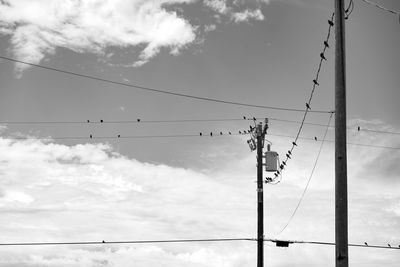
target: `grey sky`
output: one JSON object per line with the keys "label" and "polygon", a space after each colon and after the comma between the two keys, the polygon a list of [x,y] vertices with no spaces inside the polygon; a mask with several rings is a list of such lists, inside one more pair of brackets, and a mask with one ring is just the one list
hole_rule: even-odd
{"label": "grey sky", "polygon": [[[2,214],[0,222],[1,242],[185,238],[255,236],[255,154],[249,151],[245,136],[97,140],[11,141],[12,136],[38,137],[160,135],[236,132],[248,129],[250,122],[244,121],[173,123],[9,125],[1,131],[0,210]],[[104,13],[109,9],[127,16],[116,26],[105,19],[94,25],[95,20],[81,21],[82,31],[72,34],[65,21],[45,20],[39,15],[26,22],[28,14],[20,8],[6,14],[1,3],[1,55],[102,78],[186,94],[270,106],[303,109],[310,93],[333,8],[333,1],[300,0],[264,1],[228,1],[225,9],[222,1],[155,1],[123,1],[127,5],[134,2],[139,6],[122,9],[105,6]],[[0,121],[96,121],[200,119],[259,117],[300,120],[302,113],[251,108],[201,101],[137,90],[31,67],[20,69],[12,62],[1,60]],[[400,84],[400,26],[396,16],[355,0],[355,9],[346,23],[348,104],[349,142],[381,146],[400,147],[400,136],[356,131],[357,126],[375,130],[400,132],[399,114]],[[78,247],[25,249],[0,248],[0,266],[122,266],[133,262],[134,266],[157,266],[157,259],[167,266],[248,266],[255,263],[255,246],[251,243],[205,244],[101,248]],[[400,244],[399,150],[355,146],[349,145],[349,240],[355,243]],[[333,164],[333,143],[326,142],[309,190],[293,222],[280,238],[334,241]],[[319,148],[319,142],[302,139],[280,185],[266,187],[266,235],[273,238],[286,222],[301,195]],[[267,264],[280,266],[310,266],[333,266],[333,248],[296,245],[287,249],[277,249],[269,243],[266,247]],[[333,54],[334,35],[330,35],[330,44],[311,106],[312,110],[332,110],[334,106]],[[397,251],[369,250],[353,248],[350,252],[352,266],[380,265],[396,266],[400,258]],[[269,134],[274,148],[282,157],[290,147],[292,139],[274,135],[295,135],[299,124],[271,120]],[[16,37],[18,26],[41,25],[32,31],[30,44],[45,43],[44,47],[27,55],[17,49],[22,40]],[[323,138],[324,127],[306,125],[302,136]],[[310,113],[307,122],[326,124],[330,115]],[[398,0],[376,1],[393,10],[400,10]],[[78,9],[83,14],[96,14],[94,7]],[[59,16],[70,16],[68,7],[62,7]],[[61,34],[48,37],[49,28]],[[46,12],[42,1],[33,1]],[[332,128],[326,139],[334,140]],[[101,24],[109,32],[101,32]]]}

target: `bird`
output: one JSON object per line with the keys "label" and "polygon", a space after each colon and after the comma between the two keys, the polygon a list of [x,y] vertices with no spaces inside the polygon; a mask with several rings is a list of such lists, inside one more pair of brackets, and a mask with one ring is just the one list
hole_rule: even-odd
{"label": "bird", "polygon": [[358,126],[357,130],[360,131],[360,126]]}
{"label": "bird", "polygon": [[250,127],[250,131],[252,131],[254,129],[250,124],[249,129]]}
{"label": "bird", "polygon": [[229,132],[229,135],[231,135],[231,132]]}
{"label": "bird", "polygon": [[90,123],[89,119],[88,121],[87,119],[87,123]]}
{"label": "bird", "polygon": [[292,154],[290,150],[288,150],[288,154],[291,155]]}
{"label": "bird", "polygon": [[93,137],[91,133],[90,136],[91,139]]}
{"label": "bird", "polygon": [[368,243],[366,242],[363,243],[367,246],[368,246]]}
{"label": "bird", "polygon": [[315,141],[318,141],[317,137],[314,137]]}
{"label": "bird", "polygon": [[138,119],[137,118],[137,122],[140,122],[142,120]]}
{"label": "bird", "polygon": [[286,162],[284,161],[281,163],[285,166],[286,166]]}
{"label": "bird", "polygon": [[292,142],[293,145],[296,146],[297,146],[297,143],[296,142]]}
{"label": "bird", "polygon": [[309,103],[306,103],[306,107],[307,109],[311,109]]}
{"label": "bird", "polygon": [[290,155],[288,154],[286,154],[286,157],[290,159],[291,159]]}
{"label": "bird", "polygon": [[318,81],[315,79],[314,78],[313,82],[315,85],[319,85]]}
{"label": "bird", "polygon": [[202,136],[202,132],[200,132],[200,136]]}
{"label": "bird", "polygon": [[122,135],[118,134],[118,138],[122,137],[120,136]]}
{"label": "bird", "polygon": [[325,47],[329,48],[329,45],[327,41],[324,41],[324,43]]}
{"label": "bird", "polygon": [[281,171],[283,168],[284,170],[284,167],[282,163],[280,166]]}
{"label": "bird", "polygon": [[275,177],[279,176],[277,175],[279,174],[275,173]]}
{"label": "bird", "polygon": [[334,24],[332,20],[328,20],[328,22],[330,26],[334,26]]}
{"label": "bird", "polygon": [[275,172],[279,175],[281,173],[278,171]]}
{"label": "bird", "polygon": [[221,133],[220,131],[220,135],[223,135],[222,131]]}
{"label": "bird", "polygon": [[102,124],[104,122],[102,118],[100,121]]}
{"label": "bird", "polygon": [[257,118],[253,117],[253,121],[256,121],[256,119]]}
{"label": "bird", "polygon": [[246,120],[246,116],[243,116],[243,119]]}
{"label": "bird", "polygon": [[242,134],[240,130],[239,133],[240,134]]}
{"label": "bird", "polygon": [[390,243],[389,245],[388,243],[388,247],[391,247]]}
{"label": "bird", "polygon": [[211,131],[210,134],[211,138],[213,135],[213,133]]}
{"label": "bird", "polygon": [[102,243],[105,243],[104,239],[103,241],[102,239]]}
{"label": "bird", "polygon": [[326,60],[327,60],[325,56],[324,57],[324,53],[321,53],[320,55],[321,59]]}

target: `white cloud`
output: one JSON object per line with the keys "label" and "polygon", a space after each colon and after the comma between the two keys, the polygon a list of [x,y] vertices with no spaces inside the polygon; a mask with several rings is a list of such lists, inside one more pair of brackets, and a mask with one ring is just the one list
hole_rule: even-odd
{"label": "white cloud", "polygon": [[[134,0],[127,1],[117,0],[108,1],[90,0],[81,1],[75,0],[58,1],[36,0],[19,0],[9,1],[0,2],[1,32],[11,36],[12,51],[18,59],[36,63],[40,62],[45,56],[54,53],[57,47],[67,48],[79,52],[103,53],[106,47],[136,48],[139,44],[145,46],[139,56],[138,65],[145,63],[159,52],[161,48],[167,48],[174,52],[178,51],[195,40],[196,35],[194,27],[186,20],[180,17],[174,12],[166,10],[163,5],[169,4],[191,2],[190,0],[154,0],[150,1]],[[19,70],[23,70],[26,66],[18,65]]]}
{"label": "white cloud", "polygon": [[232,16],[235,22],[237,23],[250,20],[250,19],[259,20],[259,21],[264,20],[264,16],[261,11],[262,10],[256,9],[258,10],[250,10],[246,9],[245,11],[233,13]]}

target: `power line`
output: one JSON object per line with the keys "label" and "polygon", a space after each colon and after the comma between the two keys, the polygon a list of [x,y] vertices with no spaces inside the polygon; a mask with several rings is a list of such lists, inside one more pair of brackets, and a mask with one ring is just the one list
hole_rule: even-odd
{"label": "power line", "polygon": [[320,146],[316,159],[309,177],[305,187],[299,200],[296,206],[287,222],[277,235],[280,235],[287,227],[290,223],[294,217],[302,201],[309,186],[310,182],[312,178],[319,159],[323,146],[325,140],[328,132],[330,123],[332,118],[332,114],[329,119],[328,126],[327,126],[321,143]]}
{"label": "power line", "polygon": [[360,0],[363,2],[373,6],[380,9],[396,15],[399,15],[400,17],[400,12],[398,11],[392,10],[376,3],[368,0]]}
{"label": "power line", "polygon": [[[254,238],[211,238],[209,239],[180,239],[158,240],[126,240],[108,241],[104,240],[100,241],[83,241],[61,242],[20,242],[0,243],[0,246],[48,246],[71,245],[100,245],[123,244],[149,244],[172,243],[190,243],[213,242],[225,242],[248,241],[258,241]],[[266,241],[275,243],[280,242],[285,242],[288,244],[303,244],[326,245],[336,245],[332,242],[310,241],[287,240],[271,239],[263,239]],[[356,247],[369,248],[392,249],[400,249],[400,247],[390,246],[369,245],[364,242],[364,245],[360,244],[349,244],[349,246]]]}
{"label": "power line", "polygon": [[159,240],[141,240],[119,241],[104,241],[106,240],[98,241],[84,241],[62,242],[26,242],[4,243],[0,243],[0,246],[43,246],[52,245],[50,246],[59,245],[94,245],[117,244],[144,244],[167,243],[190,243],[197,242],[195,243],[202,242],[222,242],[245,241],[254,241],[254,239],[248,238],[214,238],[212,239],[181,239]]}
{"label": "power line", "polygon": [[309,98],[307,103],[306,101],[306,109],[305,107],[303,118],[300,124],[300,126],[291,147],[286,154],[286,159],[282,163],[279,168],[275,173],[275,179],[282,175],[282,173],[286,165],[286,162],[290,159],[292,154],[295,147],[298,146],[297,142],[299,138],[303,128],[307,116],[310,111],[311,113],[311,103],[316,87],[319,86],[319,77],[321,70],[323,61],[326,61],[325,53],[329,45],[329,41],[331,33],[332,27],[334,26],[333,19],[335,14],[333,12],[329,21],[328,22],[329,26],[327,35],[325,41],[323,42],[324,46],[322,51],[320,54],[320,59],[319,63],[313,83],[312,89]]}
{"label": "power line", "polygon": [[[301,109],[287,108],[268,106],[251,104],[247,103],[237,102],[225,100],[206,97],[203,97],[175,92],[164,90],[147,87],[133,84],[114,81],[98,77],[82,74],[76,72],[68,71],[42,65],[31,63],[24,61],[11,58],[10,57],[0,56],[0,59],[6,60],[31,66],[43,69],[57,72],[79,77],[103,82],[136,89],[158,93],[188,98],[205,101],[227,104],[233,105],[250,107],[275,110],[295,112],[304,112]],[[332,111],[322,111],[316,110],[309,112],[320,113],[332,113]]]}
{"label": "power line", "polygon": [[[60,120],[54,121],[0,121],[0,124],[9,125],[36,125],[59,124],[139,124],[176,123],[186,123],[209,122],[220,122],[239,121],[260,120],[265,118],[263,117],[248,117],[244,116],[246,119],[240,118],[218,118],[196,119],[168,119],[162,120],[158,119],[154,120],[146,120],[142,119],[130,120],[94,120],[58,121]],[[382,134],[387,134],[400,135],[400,132],[377,130],[371,129],[358,126],[356,127],[347,127],[348,130],[371,132]],[[270,121],[275,121],[291,123],[300,124],[302,123],[302,121],[282,119],[276,118],[269,118]],[[322,127],[326,127],[329,125],[318,123],[305,122],[302,124]],[[329,128],[333,128],[335,127],[330,125]]]}
{"label": "power line", "polygon": [[[249,133],[247,132],[236,133],[232,132],[222,132],[215,131],[215,132],[196,134],[184,134],[162,135],[127,135],[105,136],[75,136],[67,137],[69,136],[47,137],[0,137],[1,138],[12,140],[41,140],[45,141],[60,140],[83,140],[87,141],[94,140],[115,140],[132,139],[136,139],[169,138],[195,138],[193,137],[202,138],[213,138],[233,136],[242,136]],[[347,142],[348,145],[368,147],[378,148],[383,149],[387,149],[400,150],[400,147],[386,146]],[[289,138],[294,138],[294,136],[278,134],[267,134],[270,136]],[[315,140],[315,138],[305,137],[298,137],[298,139],[307,140],[317,142],[323,142],[320,140]],[[324,142],[328,142],[333,143],[335,140],[324,140]]]}
{"label": "power line", "polygon": [[[265,239],[265,241],[273,242],[275,243],[280,242],[284,242],[288,244],[294,243],[297,244],[303,244],[322,245],[328,245],[333,246],[336,244],[333,242],[311,241],[288,240],[268,239]],[[373,248],[386,249],[395,249],[399,250],[400,249],[400,245],[399,247],[391,246],[385,246],[373,245],[367,244],[366,242],[363,244],[354,244],[349,243],[348,246],[351,247]]]}

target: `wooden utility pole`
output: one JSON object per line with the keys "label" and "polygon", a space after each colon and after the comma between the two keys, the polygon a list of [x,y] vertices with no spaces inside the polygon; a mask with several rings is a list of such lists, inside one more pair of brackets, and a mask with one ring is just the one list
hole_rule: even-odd
{"label": "wooden utility pole", "polygon": [[346,79],[345,56],[345,13],[344,0],[335,0],[335,34],[336,38],[335,43],[335,125],[335,225],[336,267],[348,267],[348,206],[347,199],[347,158],[346,135]]}
{"label": "wooden utility pole", "polygon": [[256,128],[257,138],[257,210],[258,222],[257,229],[258,227],[257,236],[257,267],[263,267],[264,263],[264,231],[263,224],[264,226],[263,203],[263,141],[265,134],[262,128],[262,123],[259,123]]}

